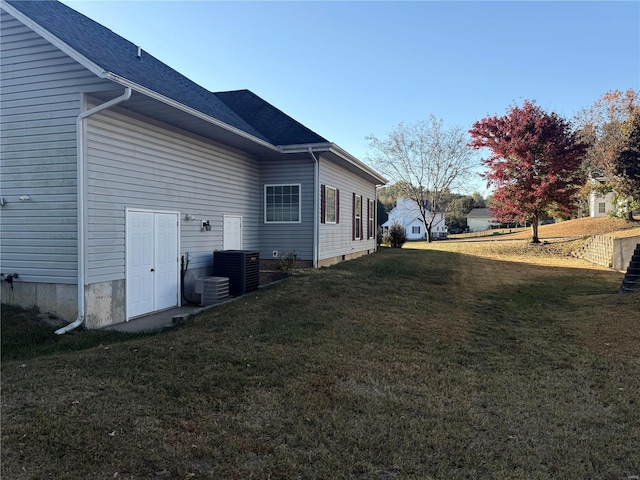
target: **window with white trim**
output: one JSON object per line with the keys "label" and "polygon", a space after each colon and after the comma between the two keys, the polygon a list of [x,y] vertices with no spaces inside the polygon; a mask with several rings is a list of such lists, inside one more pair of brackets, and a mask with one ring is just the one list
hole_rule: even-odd
{"label": "window with white trim", "polygon": [[265,185],[265,209],[264,213],[265,223],[300,223],[301,219],[301,184],[294,184],[292,185]]}
{"label": "window with white trim", "polygon": [[367,229],[368,234],[367,236],[368,238],[372,238],[374,237],[375,229],[374,220],[375,204],[373,200],[368,200],[368,231]]}
{"label": "window with white trim", "polygon": [[606,204],[604,202],[600,202],[599,204],[598,202],[598,213],[605,213],[606,211]]}
{"label": "window with white trim", "polygon": [[421,230],[420,226],[412,226],[412,234],[419,234],[421,233],[420,229]]}
{"label": "window with white trim", "polygon": [[335,224],[339,223],[339,190],[333,187],[326,185],[321,185],[321,223],[331,224]]}
{"label": "window with white trim", "polygon": [[362,196],[354,194],[354,200],[353,204],[354,210],[353,238],[354,240],[358,240],[362,239]]}

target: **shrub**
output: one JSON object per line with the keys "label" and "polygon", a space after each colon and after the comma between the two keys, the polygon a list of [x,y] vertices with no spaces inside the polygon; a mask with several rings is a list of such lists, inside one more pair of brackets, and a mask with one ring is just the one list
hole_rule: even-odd
{"label": "shrub", "polygon": [[295,250],[281,257],[279,269],[285,273],[290,273],[297,268],[297,255]]}
{"label": "shrub", "polygon": [[389,229],[389,231],[385,233],[383,241],[384,243],[389,245],[394,248],[398,248],[402,247],[407,240],[406,230],[401,224],[396,221],[395,220]]}

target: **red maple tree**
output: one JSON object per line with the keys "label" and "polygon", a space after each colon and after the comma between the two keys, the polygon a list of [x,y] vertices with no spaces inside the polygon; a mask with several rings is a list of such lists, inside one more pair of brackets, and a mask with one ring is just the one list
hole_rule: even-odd
{"label": "red maple tree", "polygon": [[476,149],[487,148],[491,151],[491,156],[481,161],[489,170],[482,175],[489,186],[494,186],[492,214],[501,221],[513,221],[530,222],[532,227],[532,243],[539,243],[538,232],[539,218],[552,206],[569,216],[577,186],[578,172],[587,146],[579,141],[570,124],[555,113],[547,113],[530,101],[525,101],[522,107],[512,106],[503,117],[487,117],[474,123],[469,132],[472,138],[470,146]]}

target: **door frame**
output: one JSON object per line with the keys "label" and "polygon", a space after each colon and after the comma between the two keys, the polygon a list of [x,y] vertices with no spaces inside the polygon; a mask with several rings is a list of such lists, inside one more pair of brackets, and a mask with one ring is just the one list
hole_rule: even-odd
{"label": "door frame", "polygon": [[[125,256],[125,321],[129,321],[132,317],[129,316],[128,282],[129,274],[128,270],[129,260],[129,212],[161,214],[171,214],[176,215],[177,220],[176,231],[176,272],[177,288],[176,292],[177,306],[181,306],[181,283],[179,263],[181,239],[180,237],[181,227],[180,212],[176,211],[152,209],[125,207]],[[154,238],[154,246],[155,244],[155,236]]]}
{"label": "door frame", "polygon": [[243,247],[243,225],[244,221],[242,215],[232,214],[223,214],[223,249],[226,250],[230,250],[225,247],[224,242],[226,232],[225,231],[225,219],[228,218],[239,218],[240,220],[240,248],[237,249],[242,251]]}

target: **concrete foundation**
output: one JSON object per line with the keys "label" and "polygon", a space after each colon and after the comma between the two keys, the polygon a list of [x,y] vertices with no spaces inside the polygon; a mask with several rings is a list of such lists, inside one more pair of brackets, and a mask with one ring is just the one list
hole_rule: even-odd
{"label": "concrete foundation", "polygon": [[343,261],[346,261],[361,257],[362,256],[370,254],[375,252],[375,248],[370,250],[360,251],[349,254],[322,259],[318,261],[318,267],[326,267],[334,265]]}
{"label": "concrete foundation", "polygon": [[126,285],[124,280],[116,280],[114,281],[91,284],[85,287],[85,327],[91,329],[97,329],[125,321],[126,309]]}
{"label": "concrete foundation", "polygon": [[0,295],[2,303],[17,305],[27,309],[37,305],[40,311],[53,313],[59,317],[68,321],[74,321],[77,317],[77,285],[22,282],[18,279],[13,281],[13,290],[7,282],[1,282],[0,287]]}

